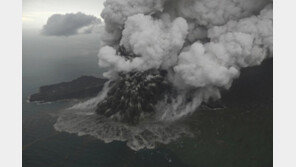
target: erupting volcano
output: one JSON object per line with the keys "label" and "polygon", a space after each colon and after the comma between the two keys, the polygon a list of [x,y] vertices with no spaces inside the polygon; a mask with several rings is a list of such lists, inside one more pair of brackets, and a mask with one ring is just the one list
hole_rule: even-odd
{"label": "erupting volcano", "polygon": [[[74,80],[76,84],[85,86],[83,89],[78,88],[83,97],[68,91],[58,96],[76,98],[81,97],[86,98],[87,94],[91,94],[91,99],[73,106],[60,116],[54,127],[58,130],[83,135],[88,134],[109,142],[115,140],[127,141],[128,145],[135,150],[143,148],[154,148],[156,142],[167,143],[183,135],[191,135],[185,126],[176,123],[181,119],[192,114],[199,108],[224,108],[224,104],[218,101],[221,97],[221,91],[225,92],[231,88],[233,81],[240,77],[240,71],[244,68],[260,65],[264,60],[273,56],[273,0],[107,0],[104,4],[104,8],[100,16],[104,19],[104,30],[101,35],[102,46],[98,54],[98,65],[108,70],[102,75],[107,79],[100,79],[100,84],[95,83],[98,79],[90,78],[86,81]],[[56,96],[56,91],[62,86],[72,89],[71,83],[54,86],[47,91],[33,96],[35,100],[52,94]],[[101,92],[97,97],[93,97],[97,92]],[[59,97],[49,98],[45,99],[62,99]],[[94,86],[86,86],[88,82]]]}

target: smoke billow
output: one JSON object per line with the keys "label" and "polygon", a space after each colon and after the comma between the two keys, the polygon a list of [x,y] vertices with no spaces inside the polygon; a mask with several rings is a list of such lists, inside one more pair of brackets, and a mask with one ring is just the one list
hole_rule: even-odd
{"label": "smoke billow", "polygon": [[[183,115],[194,111],[204,100],[220,98],[219,89],[228,89],[231,85],[233,80],[239,76],[241,68],[258,65],[268,56],[272,56],[273,34],[273,12],[272,1],[268,0],[153,0],[129,0],[125,1],[117,0],[108,0],[104,3],[105,7],[101,15],[105,22],[105,35],[104,42],[106,46],[102,47],[98,54],[100,66],[111,68],[104,76],[114,79],[119,72],[143,71],[151,69],[158,69],[168,71],[167,79],[182,93],[175,99],[175,106],[169,105],[160,105],[163,110],[170,110],[171,115]],[[128,59],[117,52],[119,47],[124,47],[127,52],[136,56]],[[185,102],[185,96],[189,90],[193,99],[190,103]],[[169,112],[164,112],[166,116]]]}
{"label": "smoke billow", "polygon": [[154,68],[156,69],[161,68],[166,69],[177,63],[177,54],[181,49],[184,43],[185,38],[187,33],[187,26],[186,21],[182,18],[177,18],[171,22],[169,21],[166,22],[154,19],[150,16],[146,16],[142,14],[138,14],[133,16],[132,16],[127,19],[125,28],[122,32],[122,37],[120,43],[127,51],[140,56],[128,61],[127,61],[122,57],[115,55],[116,52],[114,48],[106,47],[102,48],[99,55],[100,60],[99,64],[102,66],[111,66],[117,71],[123,71],[140,70],[142,71]]}

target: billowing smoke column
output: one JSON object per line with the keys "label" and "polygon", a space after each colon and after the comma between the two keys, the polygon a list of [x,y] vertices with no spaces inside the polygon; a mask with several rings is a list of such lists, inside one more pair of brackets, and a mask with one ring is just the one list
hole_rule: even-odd
{"label": "billowing smoke column", "polygon": [[[155,107],[162,112],[160,118],[167,120],[175,119],[192,112],[204,101],[220,98],[219,89],[228,89],[235,78],[239,77],[240,69],[244,67],[258,65],[267,57],[272,56],[273,34],[273,10],[272,1],[268,0],[108,0],[104,3],[105,7],[101,15],[105,22],[105,29],[104,40],[105,46],[101,48],[98,55],[99,59],[99,65],[111,69],[103,75],[113,80],[118,79],[121,74],[144,72],[150,70],[158,70],[167,71],[166,80],[170,82],[178,92],[176,97],[170,100],[170,104],[164,101],[159,102]],[[123,56],[122,49],[126,55],[133,55],[131,56]],[[190,102],[187,100],[189,95],[191,98]]]}

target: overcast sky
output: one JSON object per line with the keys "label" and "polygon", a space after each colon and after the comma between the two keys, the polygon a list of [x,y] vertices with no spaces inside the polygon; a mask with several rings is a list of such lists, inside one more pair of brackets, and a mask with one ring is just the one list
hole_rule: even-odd
{"label": "overcast sky", "polygon": [[[97,62],[97,54],[100,47],[100,33],[78,33],[75,31],[84,26],[89,26],[90,21],[94,20],[93,16],[100,18],[100,14],[103,7],[103,2],[106,0],[23,0],[23,5],[22,20],[23,24],[22,43],[23,71],[23,76],[27,77],[33,75],[35,71],[39,71],[43,69],[52,69],[50,70],[58,69],[56,75],[64,75],[63,71],[60,71],[65,68],[66,72],[70,64],[74,64],[72,70],[75,69],[83,74],[86,68],[78,67],[81,66],[86,66],[87,62],[89,67],[98,67]],[[48,18],[52,18],[51,21],[47,22]],[[77,63],[77,60],[81,60],[81,63]],[[62,67],[62,68],[57,68],[57,66]],[[53,16],[57,16],[54,19]]]}
{"label": "overcast sky", "polygon": [[100,18],[100,14],[102,9],[103,9],[103,2],[106,0],[74,0],[76,1],[70,0],[23,0],[23,14],[22,18],[23,26],[24,29],[41,29],[41,28],[46,22],[49,17],[54,14],[58,14],[73,13],[81,12],[89,15],[93,15]]}

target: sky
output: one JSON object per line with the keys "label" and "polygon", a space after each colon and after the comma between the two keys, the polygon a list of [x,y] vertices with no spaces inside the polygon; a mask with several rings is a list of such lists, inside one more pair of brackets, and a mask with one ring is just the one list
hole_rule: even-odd
{"label": "sky", "polygon": [[[42,69],[53,69],[58,65],[60,66],[65,65],[65,70],[67,71],[69,64],[72,64],[76,68],[70,68],[84,73],[78,65],[84,66],[86,62],[91,62],[91,67],[98,67],[98,74],[100,69],[97,63],[97,56],[100,46],[100,37],[99,33],[76,33],[75,25],[75,22],[80,19],[86,18],[87,19],[93,16],[100,18],[100,14],[103,8],[103,2],[106,0],[75,0],[73,3],[73,0],[23,0],[22,23],[22,44],[23,76],[30,77],[35,73],[31,71],[42,71]],[[61,14],[62,18],[61,20],[68,20],[62,24],[48,24],[48,18],[57,14]],[[42,33],[45,25],[48,25],[47,30],[50,29],[51,34]],[[71,30],[72,34],[68,35],[55,35],[58,33],[63,33]],[[57,75],[61,75],[66,72],[60,71],[63,68],[57,68]],[[76,60],[80,60],[82,64],[78,64]],[[74,22],[71,22],[72,18],[74,18]],[[79,16],[76,14],[80,12]],[[64,18],[71,18],[69,19],[62,19]]]}
{"label": "sky", "polygon": [[45,24],[47,20],[51,15],[56,14],[75,13],[80,12],[84,13],[88,15],[93,15],[100,18],[100,14],[103,8],[103,2],[106,0],[75,0],[73,3],[73,0],[23,0],[23,10],[22,15],[23,29],[39,29]]}

